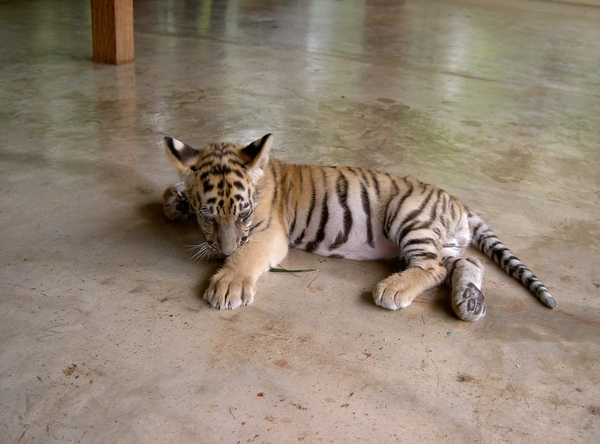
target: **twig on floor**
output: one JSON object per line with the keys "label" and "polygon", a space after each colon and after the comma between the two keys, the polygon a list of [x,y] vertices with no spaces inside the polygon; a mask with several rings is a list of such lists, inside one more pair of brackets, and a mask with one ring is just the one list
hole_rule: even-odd
{"label": "twig on floor", "polygon": [[322,274],[322,272],[320,273],[312,280],[311,281],[307,286],[307,288],[311,288],[310,287],[315,280]]}

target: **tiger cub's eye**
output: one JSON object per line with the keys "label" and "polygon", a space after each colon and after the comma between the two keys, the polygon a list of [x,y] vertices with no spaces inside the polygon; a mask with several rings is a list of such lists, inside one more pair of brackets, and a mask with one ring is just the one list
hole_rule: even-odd
{"label": "tiger cub's eye", "polygon": [[214,220],[214,216],[208,207],[204,206],[196,213],[201,216],[201,218],[207,222],[211,222]]}
{"label": "tiger cub's eye", "polygon": [[245,221],[250,218],[252,214],[252,210],[249,208],[248,208],[241,211],[238,216],[238,221]]}

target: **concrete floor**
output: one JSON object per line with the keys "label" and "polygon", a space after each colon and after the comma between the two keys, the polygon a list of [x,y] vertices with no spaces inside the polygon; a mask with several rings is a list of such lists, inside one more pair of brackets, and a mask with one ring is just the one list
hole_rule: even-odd
{"label": "concrete floor", "polygon": [[[0,224],[0,443],[158,443],[419,442],[600,442],[600,133],[600,8],[555,2],[464,0],[417,1],[373,0],[135,2],[136,62],[116,67],[92,64],[89,1],[12,1],[0,3]],[[462,199],[488,220],[505,242],[538,274],[558,300],[559,310],[549,310],[477,252],[486,267],[487,318],[477,323],[460,322],[452,313],[446,287],[430,291],[405,310],[390,313],[373,305],[370,291],[396,264],[343,261],[292,251],[282,266],[319,269],[315,273],[264,275],[253,306],[226,312],[210,309],[200,296],[216,264],[192,262],[186,246],[202,241],[194,223],[170,223],[163,218],[160,206],[161,191],[178,177],[163,152],[161,137],[169,134],[197,146],[215,138],[248,142],[268,132],[275,133],[275,156],[293,162],[367,166],[437,184]]]}

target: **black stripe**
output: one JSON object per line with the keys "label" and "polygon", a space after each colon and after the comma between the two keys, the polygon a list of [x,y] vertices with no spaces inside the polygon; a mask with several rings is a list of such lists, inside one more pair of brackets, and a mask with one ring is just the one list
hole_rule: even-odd
{"label": "black stripe", "polygon": [[[276,185],[274,186],[274,190],[271,203],[271,208],[276,208],[276,203],[278,199],[279,195],[279,187],[277,173],[276,168],[274,162],[269,161],[267,165],[269,166],[270,173],[273,175],[272,180]],[[276,213],[273,211],[271,211],[268,218],[267,225],[265,229],[270,227],[274,216]],[[261,192],[257,189],[257,193]]]}
{"label": "black stripe", "polygon": [[204,193],[208,193],[215,187],[207,180],[203,182],[203,189]]}
{"label": "black stripe", "polygon": [[311,196],[311,199],[306,219],[305,226],[301,233],[293,242],[294,245],[299,245],[303,240],[307,229],[310,223],[315,205],[316,195],[312,173],[312,168],[308,168],[309,181],[308,185]]}
{"label": "black stripe", "polygon": [[359,168],[351,167],[346,167],[346,169],[350,172],[356,177],[358,178],[360,175],[360,170]]}
{"label": "black stripe", "polygon": [[[448,208],[449,202],[449,196],[445,194],[442,196],[441,208],[442,206],[441,211],[442,215],[446,214]],[[443,225],[446,226],[446,224]]]}
{"label": "black stripe", "polygon": [[[396,182],[389,174],[384,175],[390,180],[393,186],[392,194],[394,195],[398,195],[400,191],[400,190],[397,183]],[[406,185],[409,182],[404,177],[403,180]]]}
{"label": "black stripe", "polygon": [[[426,198],[421,204],[418,209],[413,210],[408,214],[400,224],[400,227],[397,233],[396,240],[397,244],[400,245],[403,239],[410,231],[414,229],[417,224],[416,218],[421,214],[422,214],[423,210],[429,203],[433,194],[434,193],[430,191]],[[428,226],[427,222],[423,223],[417,228],[424,228]]]}
{"label": "black stripe", "polygon": [[514,276],[520,280],[524,279],[524,276],[528,270],[527,269],[523,264],[521,264],[511,269],[512,273],[510,272],[508,273]]}
{"label": "black stripe", "polygon": [[328,220],[329,215],[328,211],[327,200],[328,195],[325,193],[322,203],[321,208],[321,213],[318,230],[314,241],[310,242],[306,245],[306,251],[310,252],[314,252],[318,248],[320,244],[323,240],[325,235],[325,227]]}
{"label": "black stripe", "polygon": [[[441,195],[444,193],[440,188],[436,191],[431,192],[437,194],[435,202],[432,204],[431,209],[429,213],[429,220],[424,221],[420,224],[419,228],[425,228],[430,226],[437,220],[441,220],[438,217],[438,206]],[[445,223],[443,219],[441,221],[445,229],[449,228],[446,221]],[[451,220],[455,220],[454,214]]]}
{"label": "black stripe", "polygon": [[416,258],[424,260],[436,260],[436,262],[438,258],[438,254],[431,252],[423,251],[416,253],[412,252],[403,252],[409,259],[413,259]]}
{"label": "black stripe", "polygon": [[494,237],[490,243],[486,246],[489,251],[491,251],[497,247],[499,244],[502,248],[504,246],[501,242],[497,237]]}
{"label": "black stripe", "polygon": [[456,220],[456,216],[455,205],[450,205],[450,213],[452,220]]}
{"label": "black stripe", "polygon": [[241,179],[245,179],[245,178],[244,174],[236,169],[232,169],[231,172],[232,172],[238,177]]}
{"label": "black stripe", "polygon": [[295,228],[296,222],[296,216],[297,212],[295,210],[293,219],[289,227],[288,232],[288,237],[290,237],[293,232]]}
{"label": "black stripe", "polygon": [[363,207],[363,211],[365,212],[366,221],[367,235],[368,244],[373,248],[375,248],[374,238],[373,234],[371,214],[370,200],[369,197],[368,192],[364,184],[361,183],[361,198]]}
{"label": "black stripe", "polygon": [[221,164],[216,164],[211,168],[210,173],[214,175],[226,175],[231,174],[233,170],[227,165]]}
{"label": "black stripe", "polygon": [[423,244],[430,245],[436,247],[437,247],[438,244],[434,239],[430,238],[415,238],[417,239],[412,239],[406,242],[403,246],[403,248],[405,248],[412,245]]}
{"label": "black stripe", "polygon": [[[219,160],[220,161],[226,157],[232,157],[236,158],[240,155],[232,149],[228,149],[227,147],[218,147],[212,151],[205,154],[204,158],[206,159],[215,158]],[[228,161],[228,162],[232,160],[233,159],[229,160]]]}
{"label": "black stripe", "polygon": [[324,183],[324,193],[323,198],[321,204],[321,212],[320,216],[318,229],[314,241],[310,242],[306,245],[306,251],[311,252],[315,251],[323,240],[325,236],[325,228],[329,217],[328,202],[328,194],[326,188],[327,184],[326,177],[324,170],[321,170]]}
{"label": "black stripe", "polygon": [[364,184],[368,187],[370,187],[370,183],[368,178],[365,173],[366,173],[366,170],[362,169],[359,169],[358,171],[361,178],[362,179],[361,184],[361,185]]}
{"label": "black stripe", "polygon": [[[509,262],[513,260],[516,260],[519,264],[521,263],[516,256],[509,251],[507,255],[503,257],[501,265],[502,268],[509,266]],[[518,267],[518,263],[517,265],[513,264],[510,268]]]}
{"label": "black stripe", "polygon": [[472,259],[468,257],[464,258],[461,259],[464,260],[465,260],[470,263],[474,265],[478,268],[480,268],[480,265]]}
{"label": "black stripe", "polygon": [[537,292],[538,292],[541,290],[548,291],[546,287],[543,285],[539,279],[535,278],[535,276],[532,276],[532,279],[535,281],[531,283],[529,287],[532,291]]}
{"label": "black stripe", "polygon": [[493,240],[490,244],[491,245],[484,245],[486,250],[486,254],[491,257],[494,258],[490,255],[494,252],[492,251],[497,245],[503,246],[503,245],[495,236]]}
{"label": "black stripe", "polygon": [[501,261],[504,256],[505,253],[508,252],[510,253],[510,250],[506,247],[504,245],[500,244],[501,245],[494,249],[493,253],[492,251],[492,256],[494,260],[497,264],[501,265]]}
{"label": "black stripe", "polygon": [[[256,232],[262,231],[268,227],[264,226],[266,227],[261,227],[264,225],[264,221],[259,221],[256,225],[252,226],[250,230],[249,231],[250,234],[252,234]],[[260,227],[260,231],[259,229]]]}
{"label": "black stripe", "polygon": [[[403,179],[406,185],[407,185],[407,189],[403,196],[399,200],[394,210],[387,212],[386,217],[384,228],[387,237],[390,238],[389,231],[393,222],[397,217],[399,212],[402,205],[414,192],[413,184]],[[398,187],[394,180],[391,181],[395,186],[396,190],[399,191]]]}
{"label": "black stripe", "polygon": [[495,240],[497,237],[494,233],[489,230],[488,229],[487,233],[480,236],[476,236],[476,239],[480,245],[483,245],[486,240],[494,238]]}
{"label": "black stripe", "polygon": [[[269,162],[269,167],[273,176],[274,190],[271,208],[276,208],[276,203],[278,199],[279,195],[279,185],[280,187],[279,181],[275,167],[274,162]],[[273,212],[270,212],[271,216],[273,215]]]}
{"label": "black stripe", "polygon": [[375,193],[378,199],[380,196],[380,184],[378,178],[378,173],[374,171],[370,171],[374,186]]}
{"label": "black stripe", "polygon": [[352,215],[347,203],[348,195],[348,181],[343,173],[339,172],[336,182],[336,195],[339,203],[343,210],[344,216],[344,225],[343,232],[339,232],[335,240],[328,249],[332,250],[335,249],[344,244],[348,241],[350,231],[352,227],[353,223]]}
{"label": "black stripe", "polygon": [[[295,227],[296,227],[297,217],[298,211],[299,199],[296,199],[296,202],[294,208],[293,218],[291,223],[288,229],[288,237],[290,237],[294,231]],[[296,167],[299,169],[295,172],[299,172],[299,186],[297,192],[298,195],[301,196],[303,192],[303,180],[302,167]]]}
{"label": "black stripe", "polygon": [[303,229],[300,235],[293,241],[293,245],[299,245],[302,241],[305,235],[305,233],[306,229]]}

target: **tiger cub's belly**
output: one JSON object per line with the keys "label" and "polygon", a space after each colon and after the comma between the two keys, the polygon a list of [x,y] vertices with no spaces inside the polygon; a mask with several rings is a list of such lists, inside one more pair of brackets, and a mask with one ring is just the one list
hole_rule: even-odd
{"label": "tiger cub's belly", "polygon": [[336,246],[335,238],[330,239],[326,238],[315,248],[309,243],[302,245],[295,245],[294,247],[308,251],[322,256],[340,258],[354,260],[373,260],[399,257],[399,248],[382,234],[372,239],[370,243],[366,236],[352,236],[342,245]]}
{"label": "tiger cub's belly", "polygon": [[373,247],[367,243],[359,244],[351,248],[340,248],[335,250],[317,249],[315,253],[323,256],[336,257],[353,260],[372,260],[394,258],[399,256],[399,250],[397,246],[387,239],[384,238]]}

